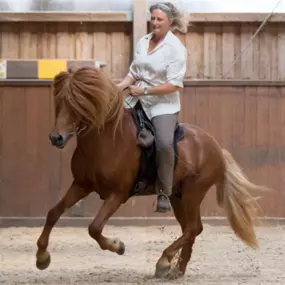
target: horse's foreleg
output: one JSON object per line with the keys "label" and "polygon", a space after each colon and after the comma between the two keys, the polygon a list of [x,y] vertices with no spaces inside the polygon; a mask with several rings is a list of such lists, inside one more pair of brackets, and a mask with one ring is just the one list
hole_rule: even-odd
{"label": "horse's foreleg", "polygon": [[50,263],[50,253],[46,250],[48,246],[50,233],[51,233],[52,229],[60,217],[65,211],[67,209],[71,207],[76,203],[88,195],[88,192],[84,189],[80,187],[75,183],[73,183],[64,196],[52,209],[50,209],[47,215],[45,224],[41,234],[37,242],[38,249],[36,255],[36,264],[37,268],[42,270],[47,268]]}
{"label": "horse's foreleg", "polygon": [[104,203],[97,214],[97,215],[93,221],[89,226],[89,235],[97,241],[101,249],[110,251],[115,252],[120,255],[124,254],[125,250],[124,243],[117,239],[108,238],[103,236],[102,233],[104,227],[108,220],[117,210],[122,203],[122,199],[115,195],[113,195],[104,201]]}

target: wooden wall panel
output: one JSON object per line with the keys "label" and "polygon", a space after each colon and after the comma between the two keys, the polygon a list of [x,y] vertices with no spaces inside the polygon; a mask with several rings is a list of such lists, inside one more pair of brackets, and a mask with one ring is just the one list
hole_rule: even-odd
{"label": "wooden wall panel", "polygon": [[[248,176],[253,182],[263,184],[276,190],[272,193],[260,193],[263,215],[270,216],[285,217],[285,194],[284,190],[285,176],[285,87],[209,86],[186,86],[182,95],[182,110],[180,116],[181,121],[195,124],[202,127],[217,139],[221,146],[229,150]],[[0,200],[0,216],[28,216],[32,217],[45,215],[49,208],[65,193],[71,182],[70,165],[70,159],[76,143],[75,139],[70,142],[66,149],[60,151],[51,146],[47,136],[53,121],[53,107],[49,87],[15,86],[0,86],[0,93]],[[131,198],[114,216],[153,216],[154,202],[155,197]],[[84,200],[79,211],[67,211],[65,215],[75,215],[94,216],[102,202],[95,193]],[[208,216],[224,215],[223,211],[217,207],[214,187],[208,194],[202,205],[202,214]]]}
{"label": "wooden wall panel", "polygon": [[[245,85],[237,87],[228,86],[220,87],[216,86],[185,87],[181,100],[182,102],[181,120],[201,126],[211,133],[223,146],[230,150],[252,180],[273,187],[277,191],[273,194],[266,194],[261,202],[265,216],[285,217],[285,193],[283,187],[285,180],[285,135],[284,131],[285,119],[285,87],[249,87]],[[75,139],[71,142],[67,149],[61,152],[51,147],[46,137],[53,121],[53,109],[49,87],[0,86],[0,203],[0,216],[42,216],[65,192],[71,181],[69,165],[71,155],[75,145]],[[226,76],[230,79],[242,79],[283,80],[285,76],[285,29],[283,23],[268,23],[252,42],[247,50],[237,61],[230,71],[230,65],[247,45],[259,25],[255,23],[218,23],[205,23],[193,24],[186,35],[177,34],[188,50],[188,61],[186,79],[222,79]],[[106,70],[114,80],[121,78],[127,73],[132,56],[132,23],[29,23],[0,23],[0,58],[13,59],[59,58],[76,59],[92,59],[106,62]],[[131,198],[115,215],[117,216],[152,216],[154,198]],[[83,202],[80,213],[86,216],[94,216],[101,202],[95,193]],[[203,215],[223,215],[222,211],[218,209],[215,200],[215,192],[211,190],[203,203]],[[65,215],[72,215],[71,210]]]}
{"label": "wooden wall panel", "polygon": [[[177,34],[188,50],[188,59],[186,79],[248,79],[281,80],[285,78],[284,52],[285,40],[285,28],[283,23],[267,23],[255,38],[244,53],[231,68],[233,62],[248,44],[259,25],[258,23],[194,23],[189,29],[187,34]],[[90,59],[105,61],[107,65],[105,69],[113,78],[119,79],[125,76],[132,58],[132,24],[120,22],[114,23],[36,23],[28,22],[26,23],[2,23],[0,27],[0,58],[20,58],[24,59],[47,58]]]}
{"label": "wooden wall panel", "polygon": [[[272,193],[260,193],[262,210],[265,216],[270,216],[285,217],[285,210],[284,206],[285,200],[284,182],[285,160],[284,125],[285,87],[248,87],[244,86],[236,87],[204,87],[187,87],[183,94],[183,112],[181,118],[182,121],[195,124],[202,127],[217,139],[221,146],[231,151],[237,161],[251,180],[256,183],[263,184],[276,190]],[[203,204],[203,214],[208,215],[219,215],[223,213],[217,206],[215,198],[215,192],[211,191],[207,196]]]}
{"label": "wooden wall panel", "polygon": [[[251,43],[251,38],[260,25],[254,23],[238,23],[211,24],[207,23],[205,24],[197,24],[190,27],[187,34],[179,37],[183,40],[188,51],[188,62],[186,79],[237,79],[270,80],[281,80],[285,77],[284,64],[284,55],[283,48],[284,50],[285,31],[284,24],[268,23],[257,35]],[[247,47],[246,52],[242,51]],[[234,65],[231,64],[236,61]],[[243,52],[242,56],[239,55]]]}
{"label": "wooden wall panel", "polygon": [[105,62],[107,66],[105,69],[110,75],[116,78],[122,78],[127,73],[130,62],[132,49],[132,27],[131,23],[63,23],[35,23],[30,22],[26,23],[1,23],[0,28],[0,58],[9,59],[32,59],[53,58],[76,59],[92,59]]}
{"label": "wooden wall panel", "polygon": [[51,106],[50,89],[47,87],[0,86],[1,116],[1,151],[0,205],[0,216],[36,216],[41,215],[46,212],[53,203],[59,198],[58,194],[60,185],[60,161],[58,153],[55,149],[50,148],[47,135],[51,127]]}

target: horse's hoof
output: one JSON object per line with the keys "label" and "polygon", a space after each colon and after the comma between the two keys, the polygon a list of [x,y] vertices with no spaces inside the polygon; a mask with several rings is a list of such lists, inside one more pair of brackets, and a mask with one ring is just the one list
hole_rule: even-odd
{"label": "horse's hoof", "polygon": [[155,276],[157,278],[163,278],[167,276],[170,270],[170,265],[165,265],[167,266],[158,266],[156,267]]}
{"label": "horse's hoof", "polygon": [[171,269],[167,275],[167,278],[171,280],[178,279],[184,276],[184,273],[179,269],[175,267],[172,269]]}
{"label": "horse's hoof", "polygon": [[37,257],[36,263],[36,267],[40,270],[44,270],[49,267],[49,266],[51,262],[51,258],[49,253],[47,252],[43,253],[40,257]]}
{"label": "horse's hoof", "polygon": [[123,255],[125,252],[125,246],[123,242],[121,240],[119,243],[119,247],[117,251],[115,252],[119,255]]}

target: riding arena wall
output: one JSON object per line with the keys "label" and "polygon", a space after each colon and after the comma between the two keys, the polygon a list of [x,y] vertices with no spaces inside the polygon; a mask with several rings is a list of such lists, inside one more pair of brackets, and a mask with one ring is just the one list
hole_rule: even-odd
{"label": "riding arena wall", "polygon": [[[132,59],[134,43],[148,28],[145,18],[135,21],[121,12],[83,13],[55,13],[47,12],[42,14],[36,13],[0,13],[0,194],[0,225],[17,224],[19,220],[32,221],[45,217],[46,213],[60,198],[71,182],[70,159],[76,143],[74,138],[63,152],[50,145],[48,137],[54,118],[51,84],[52,77],[60,70],[66,69],[70,63],[98,65],[115,81],[121,80],[127,72]],[[259,198],[263,217],[279,219],[285,218],[285,82],[285,16],[280,14],[271,17],[257,35],[253,35],[267,15],[262,13],[235,14],[227,13],[193,13],[187,34],[176,33],[185,45],[188,52],[187,70],[184,82],[185,86],[181,93],[182,108],[179,121],[195,124],[203,128],[213,136],[222,146],[230,151],[252,181],[273,188],[273,193],[261,193]],[[131,199],[118,210],[114,217],[125,219],[139,218],[150,221],[154,218],[165,216],[171,218],[173,214],[163,215],[153,213],[155,197],[137,197]],[[64,218],[84,219],[93,218],[102,202],[96,194],[91,194],[88,198],[65,213]],[[218,209],[214,188],[206,197],[202,205],[202,215],[206,218],[224,217],[223,210]]]}

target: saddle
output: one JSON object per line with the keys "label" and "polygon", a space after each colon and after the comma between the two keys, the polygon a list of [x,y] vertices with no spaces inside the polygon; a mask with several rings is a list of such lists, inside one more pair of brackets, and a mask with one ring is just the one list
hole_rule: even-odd
{"label": "saddle", "polygon": [[[143,109],[139,101],[132,109],[132,116],[136,125],[137,133],[136,131],[137,139],[137,143],[140,147],[142,152],[141,157],[140,167],[136,181],[134,186],[130,193],[130,197],[135,195],[139,192],[144,190],[150,185],[154,185],[157,177],[156,154],[155,131],[154,127],[152,123],[148,118]],[[178,152],[177,143],[184,138],[184,130],[182,126],[177,122],[174,132],[174,139],[173,146],[175,155],[175,159],[174,170],[177,166],[178,160]]]}

